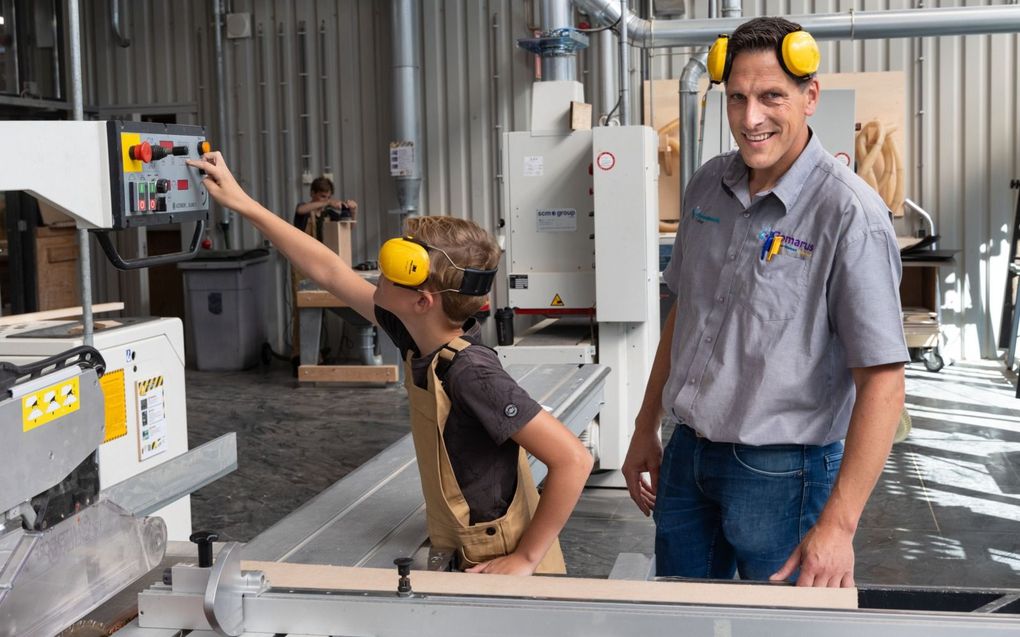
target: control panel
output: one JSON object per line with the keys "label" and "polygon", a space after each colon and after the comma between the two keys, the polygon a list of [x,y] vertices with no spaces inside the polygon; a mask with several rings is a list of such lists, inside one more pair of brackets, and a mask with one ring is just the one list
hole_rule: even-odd
{"label": "control panel", "polygon": [[207,219],[210,197],[201,182],[202,177],[198,171],[185,165],[185,160],[198,158],[211,149],[203,127],[196,126],[112,120],[107,122],[108,129],[111,199],[113,230],[160,224],[174,224]]}

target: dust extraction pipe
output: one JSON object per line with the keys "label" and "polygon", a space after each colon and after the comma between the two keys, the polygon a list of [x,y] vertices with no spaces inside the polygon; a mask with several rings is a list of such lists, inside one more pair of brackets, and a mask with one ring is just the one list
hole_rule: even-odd
{"label": "dust extraction pipe", "polygon": [[[577,66],[576,57],[572,52],[558,55],[550,55],[541,57],[542,81],[577,81]],[[544,0],[540,3],[541,23],[544,32],[552,32],[558,29],[569,28],[573,26],[572,13],[572,7],[569,0]]]}
{"label": "dust extraction pipe", "polygon": [[[845,13],[783,16],[799,24],[818,40],[846,39],[853,40],[1020,32],[1020,5],[997,5],[888,11],[850,11]],[[730,33],[747,19],[729,18],[689,20],[657,20],[653,23],[629,12],[626,20],[632,43],[643,48],[704,45],[711,44],[720,33]],[[573,0],[577,7],[589,15],[593,22],[606,25],[615,23],[622,13],[618,0]]]}
{"label": "dust extraction pipe", "polygon": [[419,3],[415,0],[391,0],[394,92],[394,139],[397,145],[410,143],[412,149],[409,166],[401,166],[399,174],[393,173],[396,183],[398,203],[402,215],[420,214],[419,198],[422,168],[421,157],[423,150],[421,143],[420,79],[420,23]]}

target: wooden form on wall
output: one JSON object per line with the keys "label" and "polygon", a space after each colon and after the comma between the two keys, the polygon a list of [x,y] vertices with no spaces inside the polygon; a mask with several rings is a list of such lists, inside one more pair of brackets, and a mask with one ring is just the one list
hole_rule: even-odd
{"label": "wooden form on wall", "polygon": [[[895,127],[892,137],[903,158],[904,167],[912,166],[909,149],[906,144],[906,74],[901,71],[881,72],[818,74],[822,89],[855,89],[856,123],[863,124],[878,118],[888,127]],[[643,86],[645,109],[642,121],[657,131],[679,118],[679,79],[646,81]],[[659,140],[660,160],[659,197],[660,219],[666,221],[679,219],[680,211],[679,186],[679,157],[673,156],[672,175],[668,175],[663,160],[663,152],[669,141],[661,135]],[[703,79],[699,89],[699,100],[707,85],[707,79]],[[675,142],[679,139],[679,128],[670,134]],[[908,185],[910,170],[906,170]],[[825,108],[823,101],[818,108]]]}

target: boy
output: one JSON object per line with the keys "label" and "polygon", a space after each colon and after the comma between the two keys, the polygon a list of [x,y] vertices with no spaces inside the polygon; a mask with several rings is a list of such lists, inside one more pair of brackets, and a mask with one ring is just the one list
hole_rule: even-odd
{"label": "boy", "polygon": [[[412,218],[408,223],[408,236],[387,241],[380,253],[381,276],[377,287],[364,280],[327,248],[252,200],[239,186],[217,151],[189,164],[207,172],[204,182],[214,200],[246,217],[308,276],[388,333],[405,355],[405,382],[410,399],[412,430],[425,499],[430,538],[434,546],[457,549],[458,567],[467,571],[524,575],[566,572],[557,537],[578,499],[594,461],[574,435],[534,401],[506,374],[493,351],[479,345],[479,329],[470,317],[484,304],[499,258],[499,248],[486,232],[471,222],[448,217]],[[524,449],[549,467],[542,499],[534,488]]]}
{"label": "boy", "polygon": [[347,218],[352,218],[356,215],[358,204],[354,199],[342,200],[333,198],[334,188],[332,181],[323,175],[312,181],[310,185],[310,201],[300,203],[295,207],[294,225],[301,230],[305,230],[313,213],[319,218],[325,211],[330,219],[335,221]]}

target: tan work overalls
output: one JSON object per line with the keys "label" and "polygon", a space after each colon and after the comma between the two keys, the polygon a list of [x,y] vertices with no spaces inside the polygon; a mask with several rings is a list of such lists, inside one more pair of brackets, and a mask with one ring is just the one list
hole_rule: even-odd
{"label": "tan work overalls", "polygon": [[[436,368],[440,359],[451,362],[456,354],[471,345],[465,339],[457,338],[440,350],[431,363],[427,376],[427,390],[414,385],[410,351],[405,362],[405,384],[409,397],[413,438],[425,501],[429,535],[433,547],[457,549],[458,568],[467,569],[479,563],[513,553],[537,506],[539,498],[524,449],[520,449],[517,473],[517,487],[512,501],[505,515],[495,520],[471,525],[469,507],[456,480],[443,438],[444,430],[450,409],[450,401],[436,374]],[[567,572],[558,538],[549,549],[537,568],[535,573],[560,574]]]}

